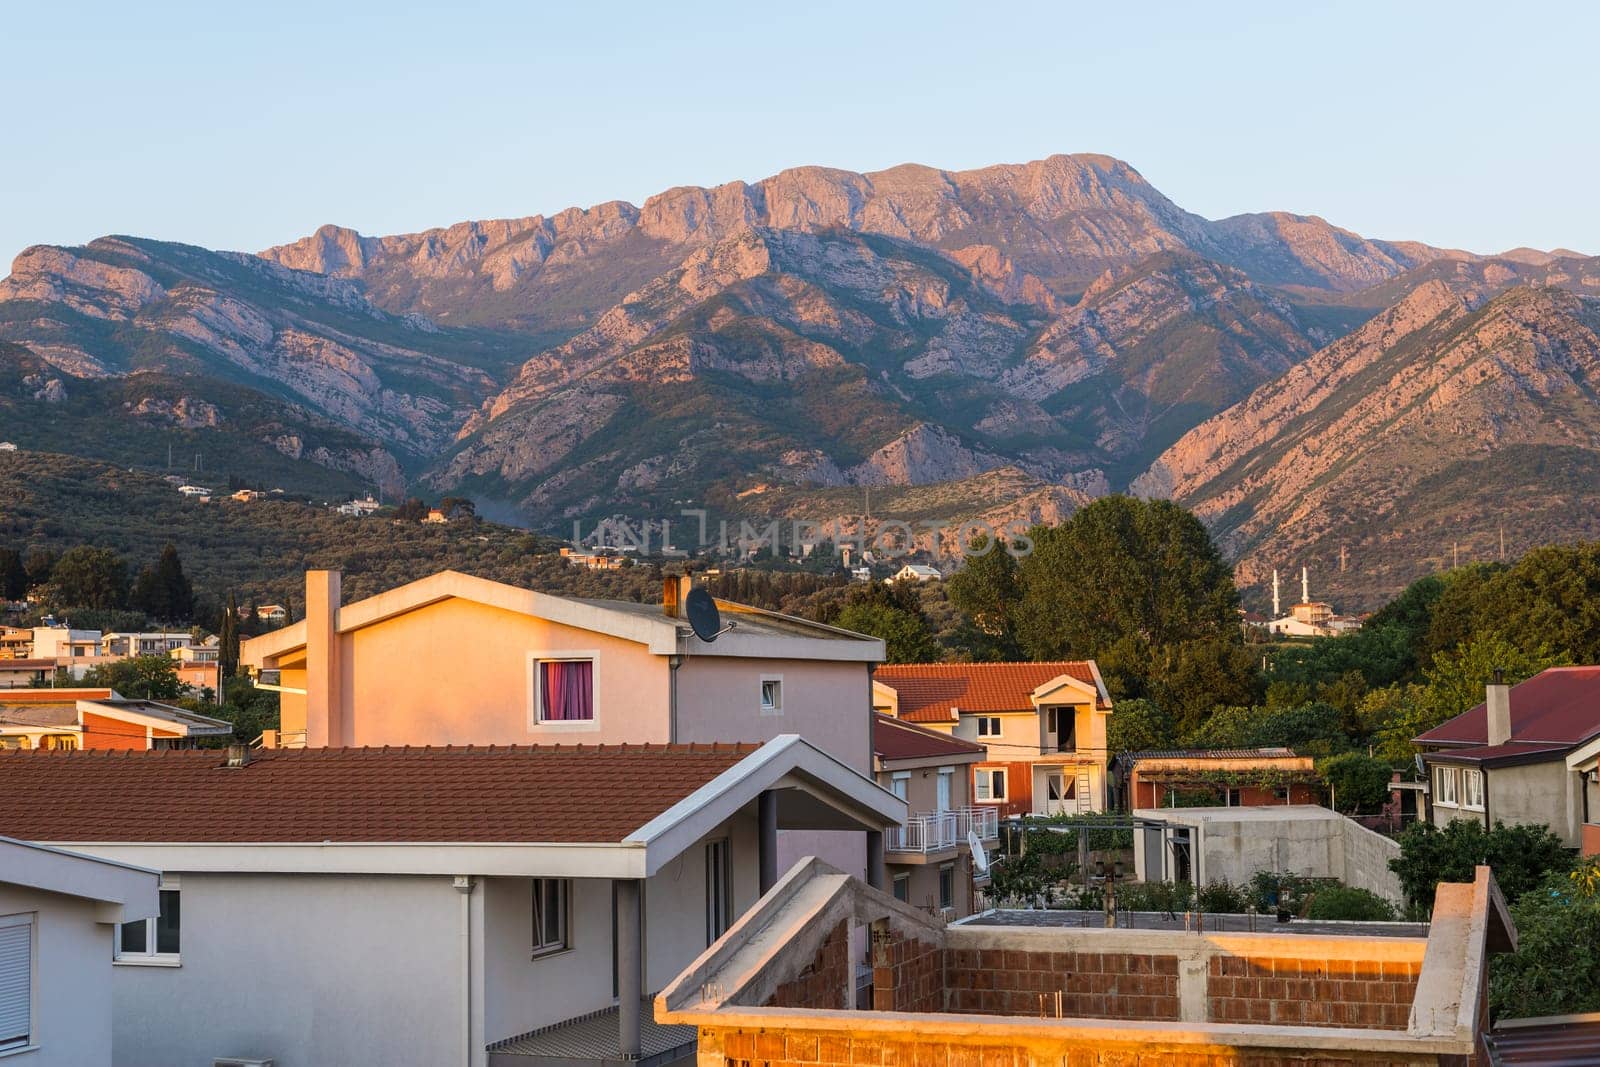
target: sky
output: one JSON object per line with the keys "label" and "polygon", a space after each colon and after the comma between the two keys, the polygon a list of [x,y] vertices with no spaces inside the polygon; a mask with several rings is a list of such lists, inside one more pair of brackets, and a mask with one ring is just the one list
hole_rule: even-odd
{"label": "sky", "polygon": [[1473,3],[941,3],[696,3],[321,3],[15,2],[0,25],[0,87],[7,104],[0,145],[0,261],[35,243],[76,244],[113,232],[250,251],[293,240],[330,221],[373,235],[647,197],[671,186],[757,179],[802,163],[871,171],[911,161],[957,170],[1071,151],[1121,157],[1181,206],[1210,218],[1263,209],[1315,214],[1365,235],[1488,252],[1524,245],[1600,253],[1600,212],[1591,200],[1600,160],[1594,56],[1600,5]]}

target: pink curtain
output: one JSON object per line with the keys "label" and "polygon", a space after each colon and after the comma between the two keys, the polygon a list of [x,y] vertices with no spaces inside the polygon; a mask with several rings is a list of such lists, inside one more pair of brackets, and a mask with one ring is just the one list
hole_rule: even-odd
{"label": "pink curtain", "polygon": [[550,661],[541,664],[542,700],[541,716],[546,721],[587,721],[594,719],[593,694],[593,663],[586,661]]}

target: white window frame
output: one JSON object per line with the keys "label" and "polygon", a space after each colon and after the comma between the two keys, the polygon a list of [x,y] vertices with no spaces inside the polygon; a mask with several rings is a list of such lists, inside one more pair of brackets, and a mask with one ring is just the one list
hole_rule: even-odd
{"label": "white window frame", "polygon": [[158,886],[159,894],[173,893],[180,904],[179,951],[174,953],[157,952],[157,937],[156,926],[160,917],[134,921],[144,925],[145,947],[143,951],[124,951],[123,946],[123,928],[131,923],[118,924],[114,930],[114,949],[113,964],[117,966],[137,966],[176,967],[181,966],[182,921],[181,916],[181,882],[177,875],[162,875]]}
{"label": "white window frame", "polygon": [[1463,768],[1461,773],[1460,806],[1468,810],[1481,811],[1485,810],[1484,797],[1484,788],[1485,784],[1484,773],[1480,768]]}
{"label": "white window frame", "polygon": [[0,916],[0,928],[26,927],[27,931],[27,979],[28,987],[27,1032],[21,1039],[0,1046],[0,1059],[38,1049],[39,992],[38,987],[38,936],[36,912]]}
{"label": "white window frame", "polygon": [[[939,896],[938,903],[941,909],[952,909],[955,905],[955,863],[944,863],[939,866],[937,888]],[[948,899],[944,894],[947,887],[949,891]]]}
{"label": "white window frame", "polygon": [[[1003,725],[1000,716],[983,715],[977,717],[976,728],[978,737],[1000,737],[1003,733]],[[992,729],[985,728],[992,724]]]}
{"label": "white window frame", "polygon": [[952,766],[938,768],[936,783],[936,797],[935,810],[941,812],[953,810],[954,806],[953,783],[956,769]]}
{"label": "white window frame", "polygon": [[[562,649],[529,650],[526,655],[527,699],[528,703],[527,720],[529,733],[592,732],[600,731],[602,713],[600,651],[595,649],[574,650]],[[594,713],[590,720],[543,720],[540,716],[542,681],[539,665],[544,662],[578,662],[587,661],[592,664],[592,698]]]}
{"label": "white window frame", "polygon": [[[530,908],[531,930],[530,944],[531,958],[537,960],[572,950],[572,883],[570,879],[550,878],[533,878],[531,882]],[[544,922],[543,905],[546,889],[552,882],[559,885],[560,935],[559,940],[547,942],[544,937]]]}
{"label": "white window frame", "polygon": [[1435,806],[1458,807],[1458,779],[1456,767],[1444,764],[1434,764],[1434,802]]}
{"label": "white window frame", "polygon": [[893,772],[891,777],[890,792],[903,801],[908,800],[909,781],[911,776],[909,771]]}
{"label": "white window frame", "polygon": [[[779,674],[761,674],[760,679],[760,688],[759,693],[760,713],[764,716],[783,716],[783,676]],[[767,688],[770,683],[776,687],[776,700],[770,706],[767,701]]]}
{"label": "white window frame", "polygon": [[[975,769],[973,783],[974,787],[973,798],[975,803],[1004,803],[1008,798],[1008,788],[1009,782],[1005,767],[980,767]],[[996,774],[1000,775],[1002,787],[998,795],[994,794],[993,781]],[[983,781],[986,785],[980,789],[978,781]]]}

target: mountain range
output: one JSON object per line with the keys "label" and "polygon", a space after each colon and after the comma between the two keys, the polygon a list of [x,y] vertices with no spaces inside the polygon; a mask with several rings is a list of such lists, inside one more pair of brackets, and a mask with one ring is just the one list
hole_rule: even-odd
{"label": "mountain range", "polygon": [[1429,568],[1497,551],[1592,532],[1600,425],[1592,391],[1600,259],[1520,248],[1492,258],[1411,242],[1368,239],[1315,217],[1267,212],[1211,221],[1178,207],[1122,161],[1078,154],[962,172],[909,165],[872,173],[801,167],[758,182],[672,189],[645,200],[377,238],[334,226],[252,256],[125,236],[22,252],[0,290],[0,438],[134,465],[159,466],[179,433],[186,453],[205,435],[212,470],[333,490],[370,486],[473,495],[483,511],[550,528],[612,515],[668,515],[697,504],[730,516],[853,514],[855,492],[934,515],[1055,519],[1105,491],[1170,495],[1199,512],[1239,561],[1241,582],[1257,589],[1272,569],[1313,565],[1320,589],[1365,607]]}

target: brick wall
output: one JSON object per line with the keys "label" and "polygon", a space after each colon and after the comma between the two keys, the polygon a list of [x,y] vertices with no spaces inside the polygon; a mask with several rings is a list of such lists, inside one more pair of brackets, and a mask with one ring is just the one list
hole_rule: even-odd
{"label": "brick wall", "polygon": [[946,980],[949,991],[948,1012],[1038,1016],[1041,993],[1047,998],[1047,1014],[1054,1014],[1054,994],[1061,991],[1063,1016],[1135,1020],[1179,1020],[1180,1016],[1177,956],[1127,953],[1054,952],[988,949],[951,949],[946,951]]}
{"label": "brick wall", "polygon": [[829,933],[820,946],[815,958],[800,975],[780,985],[766,1003],[767,1007],[841,1009],[854,1006],[846,1003],[847,992],[855,987],[850,971],[850,958],[847,924],[841,920]]}
{"label": "brick wall", "polygon": [[[699,1034],[699,1067],[999,1067],[1032,1067],[1043,1062],[1066,1067],[1293,1067],[1392,1067],[1398,1060],[1391,1054],[1380,1055],[1330,1049],[1308,1050],[1181,1045],[1163,1045],[1159,1040],[1131,1043],[1112,1040],[1048,1039],[995,1040],[973,1035],[947,1037],[898,1032],[769,1028],[765,1029],[702,1027]],[[1434,1058],[1420,1055],[1399,1060],[1412,1065],[1429,1062]]]}
{"label": "brick wall", "polygon": [[896,934],[875,932],[872,941],[873,973],[873,1008],[882,1011],[935,1012],[944,1010],[944,950],[937,944]]}
{"label": "brick wall", "polygon": [[1220,956],[1210,959],[1207,980],[1207,1008],[1209,1020],[1219,1022],[1319,1026],[1345,1026],[1405,1030],[1417,984],[1420,961],[1395,961],[1303,960]]}

